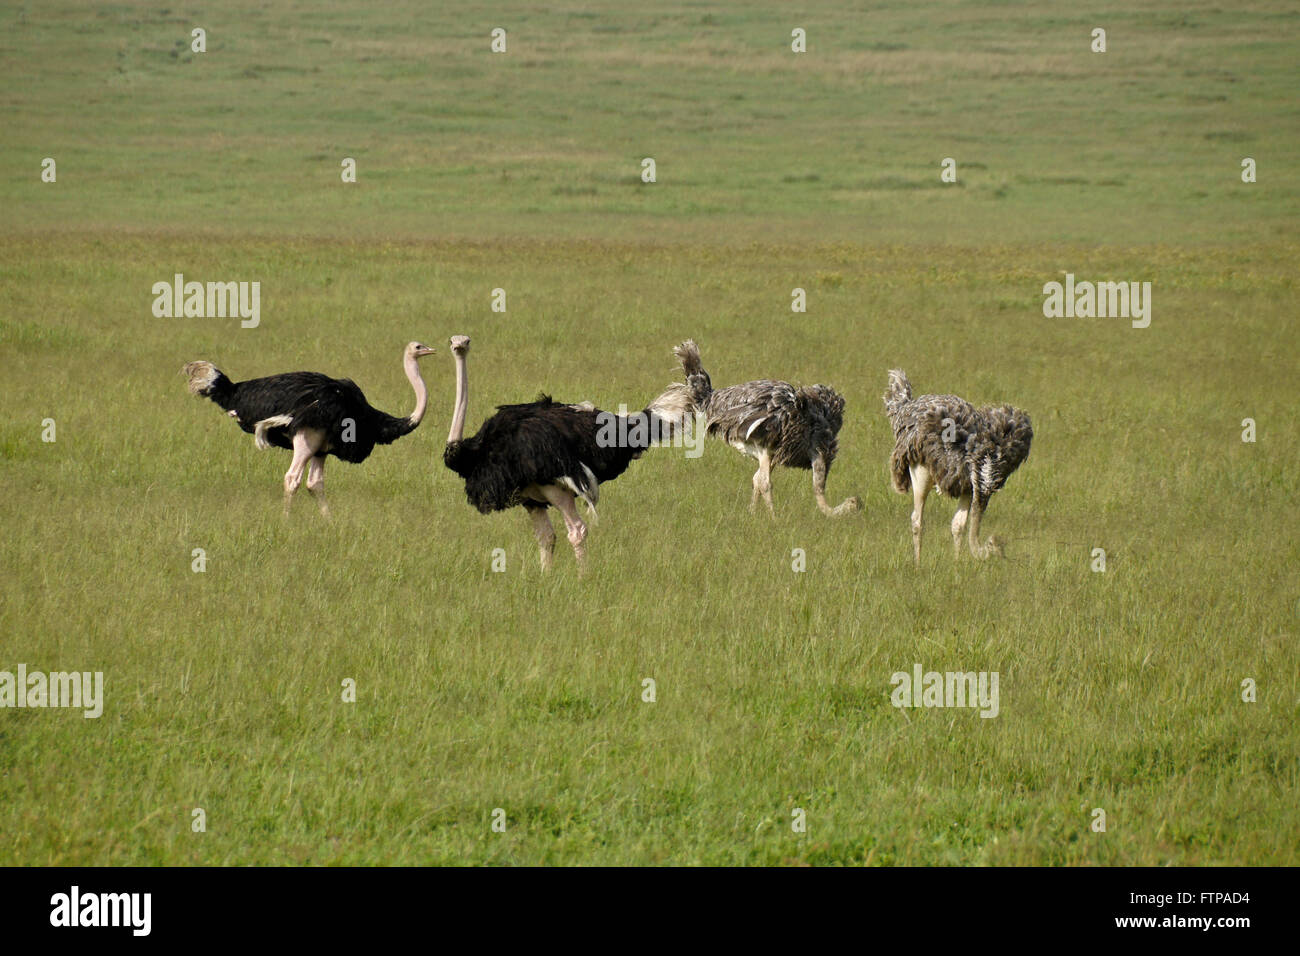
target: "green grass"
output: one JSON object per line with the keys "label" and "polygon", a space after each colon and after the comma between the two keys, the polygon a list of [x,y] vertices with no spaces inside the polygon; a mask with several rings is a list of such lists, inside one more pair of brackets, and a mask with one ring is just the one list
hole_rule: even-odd
{"label": "green grass", "polygon": [[[917,4],[900,0],[850,15],[841,4],[816,4],[796,14],[773,2],[724,12],[693,3],[659,4],[652,13],[623,2],[530,5],[386,3],[382,12],[349,0],[282,10],[243,0],[210,12],[146,5],[29,4],[0,11],[5,147],[0,156],[0,223],[118,229],[389,237],[606,236],[718,242],[735,238],[982,242],[991,234],[1008,241],[1235,241],[1288,236],[1300,210],[1292,159],[1300,145],[1295,38],[1300,16],[1293,4],[1137,3],[1124,12],[1005,3]],[[959,185],[941,189],[938,166],[946,156],[958,162]],[[49,155],[60,164],[57,188],[39,182],[39,165]],[[189,52],[189,30],[197,24],[208,30],[208,53]],[[1240,183],[1240,161],[1248,155],[1260,162],[1258,184]],[[491,27],[508,29],[508,53],[489,52]],[[1108,28],[1108,53],[1089,53],[1091,29]],[[808,30],[808,54],[789,52],[794,25]],[[640,161],[656,158],[658,183],[640,183]],[[341,184],[342,158],[358,161],[358,183]]]}
{"label": "green grass", "polygon": [[[0,709],[0,864],[1292,864],[1300,862],[1296,533],[1296,233],[1295,12],[1282,3],[1031,14],[1016,4],[889,5],[866,14],[666,7],[455,8],[338,3],[292,11],[234,3],[221,21],[155,6],[31,5],[0,10],[0,374],[1,670],[103,670],[105,713]],[[657,448],[604,490],[584,578],[560,537],[555,572],[544,577],[524,514],[477,515],[440,459],[453,391],[446,348],[422,363],[434,403],[421,429],[357,467],[329,462],[330,521],[304,495],[287,521],[279,511],[286,454],[260,451],[213,406],[187,396],[179,366],[206,357],[239,379],[303,367],[354,378],[379,408],[410,411],[399,351],[413,337],[441,346],[453,332],[472,335],[470,429],[495,405],[537,395],[640,407],[676,375],[669,347],[694,335],[717,385],[766,376],[834,384],[849,401],[830,497],[863,496],[864,513],[833,523],[815,511],[807,472],[776,471],[777,520],[747,514],[752,464],[716,442],[698,460]],[[947,500],[931,499],[923,568],[911,567],[908,500],[889,489],[885,371],[904,366],[918,388],[1025,407],[1035,419],[1033,455],[993,502],[984,527],[1009,542],[1005,561],[953,560]],[[1080,278],[1152,281],[1153,322],[1043,318],[1041,286],[1067,270]],[[262,321],[153,318],[150,286],[172,276],[262,281]],[[999,671],[1002,713],[891,708],[891,675],[918,662],[928,670]],[[194,23],[209,29],[209,54],[176,48]],[[1089,29],[1108,27],[1111,53],[1087,54]],[[510,54],[487,54],[489,29],[509,29]],[[807,56],[786,53],[793,25],[809,29]],[[357,156],[361,182],[339,183],[338,159]],[[944,189],[937,166],[954,155],[962,183]],[[644,155],[659,159],[659,183],[636,181]],[[1241,156],[1260,161],[1260,182],[1240,183]],[[58,158],[59,182],[38,182],[45,155]],[[793,287],[808,290],[808,314],[789,312]],[[508,289],[508,312],[489,310],[495,287]],[[193,808],[207,811],[207,833],[190,832]],[[807,834],[791,832],[793,808],[807,811]]]}

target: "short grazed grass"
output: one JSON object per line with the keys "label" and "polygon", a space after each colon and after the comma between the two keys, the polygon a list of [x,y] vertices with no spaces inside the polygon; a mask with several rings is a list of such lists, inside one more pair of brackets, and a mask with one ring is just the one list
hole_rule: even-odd
{"label": "short grazed grass", "polygon": [[[108,698],[99,720],[59,710],[0,710],[0,864],[1288,864],[1300,862],[1296,533],[1296,212],[1295,10],[1281,3],[1029,14],[1019,4],[885,5],[850,14],[819,5],[798,19],[775,3],[730,13],[698,5],[376,6],[338,1],[302,11],[235,2],[214,13],[138,5],[17,4],[0,11],[0,477],[0,670],[103,670]],[[717,386],[760,376],[833,384],[849,401],[830,497],[863,496],[864,513],[833,523],[815,511],[807,472],[776,471],[777,520],[747,514],[752,463],[717,443],[698,459],[657,448],[604,490],[584,578],[560,538],[555,573],[543,577],[524,514],[477,515],[440,459],[454,389],[447,337],[472,335],[470,429],[496,405],[538,395],[639,408],[677,376],[670,346],[695,336]],[[409,412],[400,348],[416,337],[443,349],[421,365],[434,402],[422,428],[359,466],[328,464],[329,521],[303,496],[286,521],[279,502],[287,454],[261,451],[213,405],[187,395],[180,365],[207,357],[238,379],[303,368],[353,377],[381,409]],[[890,435],[880,400],[889,367],[905,367],[917,388],[1018,405],[1034,417],[1033,454],[993,502],[984,526],[1009,543],[1005,561],[953,560],[947,500],[930,501],[923,568],[912,568],[907,500],[888,487]],[[152,317],[150,286],[174,275],[262,282],[262,322]],[[1043,318],[1041,287],[1068,271],[1081,278],[1152,282],[1153,321]],[[1000,672],[1000,715],[890,707],[891,674],[924,669]],[[1111,53],[1086,54],[1095,21],[1109,27]],[[511,53],[493,58],[486,35],[508,27]],[[188,54],[190,26],[209,29],[209,53]],[[787,53],[793,25],[809,29],[809,54]],[[356,187],[338,182],[341,157],[358,157]],[[960,183],[938,182],[944,156],[958,158]],[[642,157],[657,157],[659,183],[639,183]],[[1259,183],[1239,181],[1242,156],[1260,161]],[[46,155],[58,157],[58,183],[38,182]],[[807,289],[808,313],[790,313],[792,288]],[[491,289],[507,289],[508,312],[489,310]]]}

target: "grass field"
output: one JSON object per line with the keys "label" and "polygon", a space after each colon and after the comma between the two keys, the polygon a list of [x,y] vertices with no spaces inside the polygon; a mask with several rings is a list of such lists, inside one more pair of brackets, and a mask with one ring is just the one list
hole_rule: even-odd
{"label": "grass field", "polygon": [[[0,9],[0,476],[0,669],[103,671],[105,712],[0,708],[0,864],[1300,864],[1300,704],[1296,297],[1299,14],[1291,4],[1132,3],[1130,12],[1003,3],[819,5],[797,16],[770,2],[734,14],[705,4],[631,5],[267,5],[235,2],[220,12],[142,4],[12,4]],[[693,335],[718,386],[761,376],[833,384],[849,401],[829,496],[862,495],[863,513],[833,522],[816,512],[807,472],[775,472],[776,521],[747,513],[752,463],[716,442],[698,459],[656,448],[604,490],[583,578],[561,538],[554,572],[543,576],[523,512],[479,516],[440,459],[454,393],[448,335],[471,334],[469,430],[498,403],[555,397],[639,408],[678,375],[669,348]],[[433,408],[421,429],[358,466],[329,462],[330,520],[305,496],[282,518],[283,452],[262,452],[212,405],[187,395],[180,365],[207,357],[238,379],[303,368],[355,378],[378,408],[405,415],[413,402],[398,359],[411,338],[440,347],[422,366]],[[901,365],[919,389],[1018,405],[1034,415],[1033,455],[994,499],[984,527],[1009,543],[1005,561],[953,560],[949,500],[930,500],[923,567],[911,566],[910,501],[889,489],[885,373]],[[1062,275],[1153,283],[1153,320],[1044,318],[1042,287]],[[999,672],[1001,713],[891,707],[891,674],[923,669]],[[262,282],[261,320],[153,317],[152,284],[185,278]],[[1108,53],[1088,51],[1093,26],[1108,29]],[[191,27],[208,30],[207,53],[188,50]],[[495,26],[508,29],[508,53],[488,52]],[[789,52],[794,26],[808,29],[808,53]],[[340,182],[341,158],[357,158],[358,182]],[[656,158],[658,183],[640,182],[641,158]],[[942,158],[957,159],[958,183],[940,182]],[[807,314],[790,312],[792,288],[807,290]],[[1241,182],[1242,158],[1258,161],[1258,183]],[[45,156],[57,159],[57,183],[39,178]],[[492,289],[507,289],[508,311],[490,310]]]}

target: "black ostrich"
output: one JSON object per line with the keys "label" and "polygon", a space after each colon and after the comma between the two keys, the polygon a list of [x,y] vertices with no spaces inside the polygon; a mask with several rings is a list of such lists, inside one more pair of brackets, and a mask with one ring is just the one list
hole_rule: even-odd
{"label": "black ostrich", "polygon": [[884,401],[896,440],[889,467],[895,490],[902,494],[911,490],[915,502],[911,517],[915,563],[920,565],[923,507],[932,487],[959,501],[951,526],[955,554],[960,554],[961,534],[969,523],[968,545],[972,555],[981,560],[1003,552],[996,536],[981,545],[978,541],[980,521],[990,499],[1028,457],[1033,437],[1030,415],[1009,405],[977,407],[954,395],[925,395],[913,397],[912,386],[903,370],[890,370]]}
{"label": "black ostrich", "polygon": [[798,387],[783,381],[757,380],[714,390],[709,375],[702,366],[697,344],[691,339],[673,349],[685,372],[686,382],[671,386],[660,401],[705,417],[708,435],[722,439],[740,452],[757,460],[758,466],[752,482],[751,512],[756,510],[759,497],[764,499],[770,515],[774,516],[770,474],[773,464],[811,470],[815,501],[821,512],[830,517],[843,517],[861,509],[861,501],[856,495],[833,507],[826,499],[826,479],[838,452],[837,436],[842,426],[844,400],[832,387],[820,384]]}
{"label": "black ostrich", "polygon": [[309,461],[307,488],[319,504],[322,514],[328,514],[323,487],[324,460],[328,454],[352,463],[364,462],[377,444],[388,444],[416,429],[427,409],[427,390],[419,374],[417,360],[436,350],[417,342],[410,342],[403,352],[403,367],[416,395],[416,408],[408,418],[396,418],[370,406],[360,388],[349,379],[335,379],[316,372],[293,372],[235,383],[208,361],[195,361],[183,366],[191,394],[208,397],[228,412],[245,432],[252,433],[259,450],[273,446],[293,450],[293,459],[284,479],[286,515]]}
{"label": "black ostrich", "polygon": [[521,505],[529,512],[539,545],[542,570],[552,567],[555,533],[546,509],[554,506],[562,515],[580,570],[584,564],[587,529],[575,506],[579,497],[586,503],[594,524],[600,484],[616,479],[654,442],[671,436],[671,430],[654,405],[626,417],[602,411],[589,404],[561,404],[543,394],[536,402],[500,406],[472,438],[463,438],[468,401],[467,362],[470,338],[459,334],[449,341],[456,363],[456,400],[444,457],[446,466],[464,479],[468,502],[484,514]]}

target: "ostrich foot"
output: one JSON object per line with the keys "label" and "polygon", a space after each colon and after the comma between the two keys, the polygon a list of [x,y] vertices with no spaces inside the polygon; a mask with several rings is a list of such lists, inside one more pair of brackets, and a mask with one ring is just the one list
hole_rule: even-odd
{"label": "ostrich foot", "polygon": [[857,496],[851,496],[839,505],[833,508],[824,502],[819,502],[819,506],[823,513],[829,517],[836,518],[848,516],[862,509],[862,500]]}

